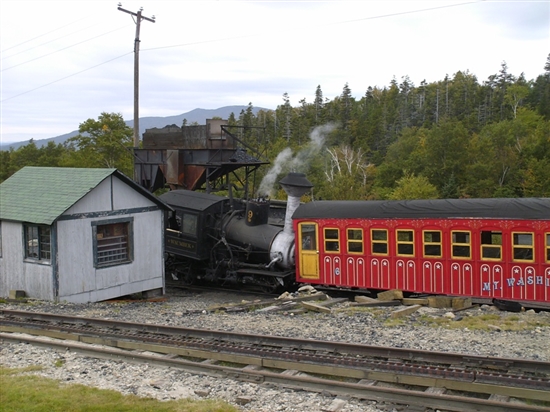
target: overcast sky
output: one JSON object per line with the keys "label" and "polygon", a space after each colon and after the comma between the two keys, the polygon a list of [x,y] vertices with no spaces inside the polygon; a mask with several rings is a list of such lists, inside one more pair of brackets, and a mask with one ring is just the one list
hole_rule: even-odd
{"label": "overcast sky", "polygon": [[[227,0],[157,1],[122,1],[122,8],[136,13],[143,6],[143,16],[156,18],[156,22],[142,21],[140,52],[140,117],[178,115],[197,108],[212,109],[232,105],[249,105],[273,109],[283,103],[283,93],[288,93],[292,105],[297,107],[299,100],[313,101],[316,88],[320,85],[324,97],[333,100],[348,83],[354,97],[361,98],[369,86],[387,87],[394,77],[399,83],[405,75],[414,83],[438,81],[459,71],[469,71],[482,82],[500,70],[502,62],[507,62],[509,73],[518,76],[523,72],[529,81],[542,74],[550,48],[550,1],[358,1],[233,1]],[[52,1],[0,0],[1,82],[1,142],[6,143],[54,137],[77,129],[80,123],[103,112],[120,112],[126,120],[133,120],[133,88],[135,23],[131,15],[117,10],[118,1]]]}

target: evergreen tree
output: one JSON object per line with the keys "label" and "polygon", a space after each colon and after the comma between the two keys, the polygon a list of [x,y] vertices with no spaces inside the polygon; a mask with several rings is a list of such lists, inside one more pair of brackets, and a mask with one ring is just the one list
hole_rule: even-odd
{"label": "evergreen tree", "polygon": [[291,135],[291,124],[292,108],[290,104],[290,100],[287,92],[283,93],[283,98],[284,104],[282,109],[284,118],[284,137],[288,143],[289,141],[290,143]]}
{"label": "evergreen tree", "polygon": [[544,66],[545,73],[538,76],[534,82],[527,100],[531,107],[544,117],[546,120],[550,120],[550,53]]}
{"label": "evergreen tree", "polygon": [[315,125],[318,125],[323,123],[323,118],[324,118],[323,114],[324,104],[323,99],[323,95],[320,84],[318,85],[315,92],[314,104],[315,116]]}

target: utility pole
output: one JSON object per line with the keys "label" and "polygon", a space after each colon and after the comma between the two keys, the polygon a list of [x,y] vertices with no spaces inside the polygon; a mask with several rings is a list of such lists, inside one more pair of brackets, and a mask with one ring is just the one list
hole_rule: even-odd
{"label": "utility pole", "polygon": [[133,139],[135,148],[139,147],[139,71],[139,60],[140,26],[141,20],[146,20],[155,23],[155,15],[150,18],[142,16],[143,7],[137,13],[121,8],[122,4],[118,2],[118,9],[135,17],[136,28],[136,32],[134,46],[134,134]]}

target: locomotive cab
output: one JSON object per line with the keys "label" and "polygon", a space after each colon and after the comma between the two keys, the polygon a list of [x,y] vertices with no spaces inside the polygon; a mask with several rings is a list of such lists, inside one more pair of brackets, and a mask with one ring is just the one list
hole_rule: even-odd
{"label": "locomotive cab", "polygon": [[209,259],[214,242],[213,224],[221,219],[219,218],[229,210],[230,202],[228,198],[221,197],[199,192],[184,190],[174,190],[161,195],[160,198],[174,209],[168,219],[168,224],[165,231],[165,249],[167,253],[191,259],[200,261]]}

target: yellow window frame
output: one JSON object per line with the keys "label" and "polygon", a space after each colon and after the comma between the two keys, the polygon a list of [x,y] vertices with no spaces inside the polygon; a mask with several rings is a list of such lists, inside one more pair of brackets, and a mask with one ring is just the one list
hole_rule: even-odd
{"label": "yellow window frame", "polygon": [[[414,230],[410,229],[396,229],[396,252],[397,256],[411,257],[415,257],[414,236]],[[402,234],[410,235],[406,240],[400,239]],[[410,248],[411,252],[406,253],[399,250],[408,249]]]}
{"label": "yellow window frame", "polygon": [[[480,256],[481,260],[494,261],[502,261],[502,253],[503,235],[502,231],[492,230],[481,230],[479,234],[480,236]],[[484,243],[483,238],[483,233],[490,233],[491,239],[491,243]],[[490,251],[498,251],[498,257],[490,256],[486,256],[486,252]],[[493,243],[495,239],[495,235],[500,238],[499,243]]]}
{"label": "yellow window frame", "polygon": [[545,238],[545,242],[546,258],[546,263],[550,263],[550,233],[546,233],[544,234]]}
{"label": "yellow window frame", "polygon": [[[300,222],[299,227],[299,245],[301,245],[300,249],[306,251],[317,251],[318,249],[317,241],[318,237],[318,227],[315,223],[311,222]],[[303,236],[305,232],[306,236]]]}
{"label": "yellow window frame", "polygon": [[[333,227],[323,227],[324,249],[324,253],[340,253],[340,229]],[[336,237],[327,236],[328,233],[336,233]]]}
{"label": "yellow window frame", "polygon": [[[450,236],[451,238],[451,258],[456,260],[465,259],[472,259],[471,235],[471,231],[467,230],[451,230]],[[467,234],[468,240],[467,242],[459,242],[453,240],[455,234]],[[455,254],[455,248],[468,248],[468,254],[467,256]]]}
{"label": "yellow window frame", "polygon": [[[346,230],[347,236],[347,252],[351,254],[363,254],[364,250],[364,241],[363,243],[364,238],[363,229],[359,228],[349,228]],[[359,238],[355,238],[354,234],[359,234],[360,236]],[[355,250],[359,246],[360,250]]]}
{"label": "yellow window frame", "polygon": [[[515,262],[534,262],[535,258],[535,248],[534,246],[535,234],[532,232],[517,231],[519,232],[511,232],[512,252],[512,260]],[[526,244],[516,243],[516,235],[530,235],[530,244]],[[530,257],[522,258],[516,258],[516,252],[523,252],[527,257],[530,251]]]}
{"label": "yellow window frame", "polygon": [[[422,249],[424,258],[442,258],[442,230],[423,230],[422,235],[423,247]],[[426,241],[426,234],[432,234],[436,232],[439,236],[439,241]],[[430,254],[426,253],[426,246],[431,247],[439,247],[439,254]]]}
{"label": "yellow window frame", "polygon": [[[372,255],[385,256],[389,256],[389,233],[388,229],[378,228],[374,228],[370,230],[371,252]],[[374,235],[375,231],[377,233],[385,233],[385,239],[375,239]],[[375,246],[379,246],[381,245],[385,246],[385,252],[375,252]]]}

